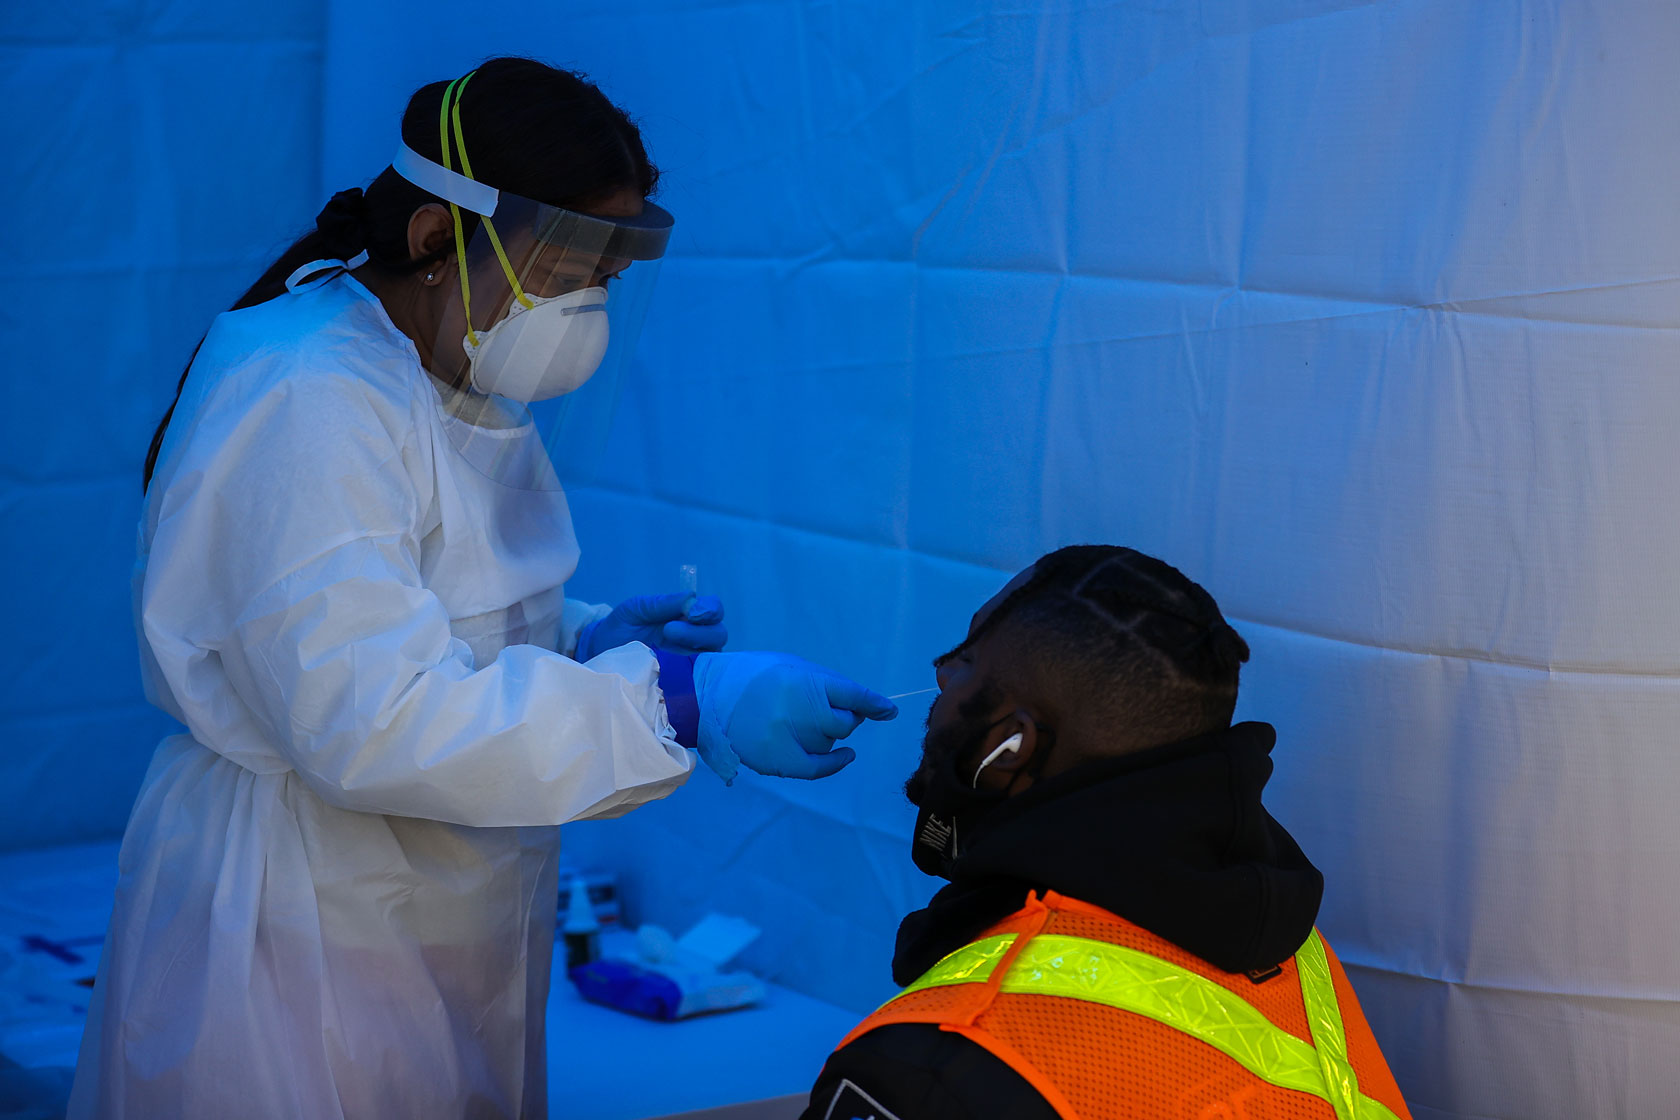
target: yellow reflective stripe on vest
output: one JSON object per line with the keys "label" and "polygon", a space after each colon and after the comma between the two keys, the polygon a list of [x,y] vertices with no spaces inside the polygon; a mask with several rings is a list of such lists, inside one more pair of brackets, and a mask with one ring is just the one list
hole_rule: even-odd
{"label": "yellow reflective stripe on vest", "polygon": [[997,964],[1006,955],[1018,935],[1008,934],[987,938],[970,944],[947,955],[919,979],[899,993],[894,999],[928,988],[964,983],[983,982],[989,979]]}
{"label": "yellow reflective stripe on vest", "polygon": [[1329,1092],[1328,1096],[1339,1120],[1357,1120],[1366,1114],[1363,1110],[1365,1099],[1358,1089],[1357,1077],[1348,1059],[1345,1031],[1325,950],[1315,929],[1296,958],[1311,1033]]}
{"label": "yellow reflective stripe on vest", "polygon": [[1136,1013],[1187,1033],[1216,1048],[1258,1076],[1282,1087],[1325,1097],[1322,1070],[1312,1046],[1273,1025],[1261,1012],[1221,985],[1143,952],[1102,942],[1054,935],[1037,937],[1024,948],[1000,988],[1004,992],[1082,999]]}
{"label": "yellow reflective stripe on vest", "polygon": [[[1280,1087],[1308,1093],[1328,1102],[1341,1120],[1397,1120],[1389,1108],[1358,1092],[1324,951],[1315,931],[1297,958],[1315,1047],[1272,1024],[1260,1011],[1223,986],[1147,953],[1104,942],[1058,935],[1039,935],[1027,941],[1000,985],[1000,992],[1079,999],[1138,1014],[1191,1035],[1226,1054],[1255,1076]],[[1014,934],[986,939],[949,955],[902,994],[942,985],[986,981],[1015,940]]]}

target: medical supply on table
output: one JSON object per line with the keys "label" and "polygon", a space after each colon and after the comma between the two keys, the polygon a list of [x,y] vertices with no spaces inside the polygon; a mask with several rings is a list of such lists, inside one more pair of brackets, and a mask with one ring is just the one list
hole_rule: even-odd
{"label": "medical supply on table", "polygon": [[603,931],[620,928],[623,918],[617,875],[610,871],[580,869],[562,864],[558,873],[561,889],[558,896],[557,929],[562,929],[569,918],[572,896],[569,887],[574,878],[581,878],[587,889],[587,897],[596,922]]}
{"label": "medical supply on table", "polygon": [[647,1018],[669,1021],[698,1014],[747,1007],[764,999],[764,982],[746,972],[722,972],[723,967],[760,935],[756,926],[738,918],[711,913],[681,938],[674,938],[660,926],[646,925],[634,934],[619,930],[601,937],[601,959],[567,972],[585,999]]}
{"label": "medical supply on table", "polygon": [[714,967],[720,967],[735,957],[760,936],[760,929],[744,919],[711,912],[673,944],[669,957],[673,959],[685,958],[707,962]]}
{"label": "medical supply on table", "polygon": [[589,964],[600,956],[599,945],[601,928],[589,899],[587,885],[582,876],[574,876],[570,883],[567,919],[561,928],[566,955],[566,965],[569,970]]}

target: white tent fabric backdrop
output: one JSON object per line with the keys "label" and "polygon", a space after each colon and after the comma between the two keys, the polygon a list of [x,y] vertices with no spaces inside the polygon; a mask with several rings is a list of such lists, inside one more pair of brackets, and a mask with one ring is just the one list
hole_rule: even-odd
{"label": "white tent fabric backdrop", "polygon": [[[679,225],[600,479],[573,494],[584,563],[574,591],[603,600],[672,586],[685,562],[728,604],[737,647],[793,649],[895,693],[931,685],[928,659],[956,641],[972,608],[1043,550],[1078,541],[1128,543],[1172,561],[1209,587],[1254,647],[1240,714],[1279,726],[1271,806],[1328,878],[1321,926],[1344,957],[1417,1117],[1662,1117],[1680,1114],[1680,823],[1679,551],[1680,309],[1680,7],[1629,0],[1233,0],[1229,3],[651,3],[493,8],[331,0],[318,32],[325,63],[231,67],[183,149],[141,147],[125,182],[88,180],[101,146],[52,148],[60,210],[82,225],[23,231],[10,309],[40,307],[41,339],[97,333],[99,375],[75,425],[16,434],[0,498],[37,540],[75,498],[75,470],[109,460],[129,473],[177,362],[233,283],[199,274],[178,293],[131,260],[250,262],[335,189],[367,181],[389,158],[407,92],[502,52],[585,68],[641,120]],[[915,761],[921,708],[857,734],[858,763],[821,785],[698,777],[669,802],[568,834],[572,857],[621,869],[637,916],[679,927],[709,908],[739,913],[767,930],[748,962],[777,981],[862,1010],[884,996],[894,926],[936,886],[909,866],[900,782]],[[33,814],[7,841],[34,844],[57,806],[85,832],[115,828],[152,736],[86,722],[83,688],[133,698],[120,577],[132,502],[128,476],[88,501],[121,509],[76,544],[99,553],[47,590],[25,573],[5,709],[12,766]],[[65,309],[92,290],[112,295],[120,324],[151,324],[114,342]],[[168,58],[125,59],[106,97],[161,82]],[[47,128],[90,128],[101,98],[63,96]],[[121,261],[121,282],[63,270],[66,232],[86,259]],[[87,810],[80,758],[121,773]],[[269,201],[253,214],[223,214],[249,185]],[[120,197],[124,251],[99,236]],[[198,206],[179,201],[213,170],[218,185]],[[25,66],[46,54],[9,35]]]}
{"label": "white tent fabric backdrop", "polygon": [[130,604],[143,461],[152,431],[172,397],[177,379],[213,315],[228,307],[319,209],[322,66],[326,8],[320,0],[249,5],[207,0],[93,0],[75,4],[0,3],[0,88],[10,109],[0,116],[5,173],[0,176],[0,205],[11,216],[5,274],[0,277],[0,336],[12,357],[7,406],[0,409],[0,605],[8,629],[0,650],[0,850],[71,843],[120,833],[153,748],[174,724],[143,700]]}

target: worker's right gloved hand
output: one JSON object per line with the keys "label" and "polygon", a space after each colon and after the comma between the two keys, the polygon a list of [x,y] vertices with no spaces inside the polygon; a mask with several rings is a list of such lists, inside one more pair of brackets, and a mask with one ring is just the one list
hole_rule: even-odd
{"label": "worker's right gloved hand", "polygon": [[809,779],[831,776],[855,758],[852,749],[834,746],[868,719],[891,720],[898,709],[889,699],[837,674],[792,655],[768,652],[700,654],[693,662],[693,685],[698,708],[698,750],[703,760],[727,782],[731,783],[741,764],[761,774]]}

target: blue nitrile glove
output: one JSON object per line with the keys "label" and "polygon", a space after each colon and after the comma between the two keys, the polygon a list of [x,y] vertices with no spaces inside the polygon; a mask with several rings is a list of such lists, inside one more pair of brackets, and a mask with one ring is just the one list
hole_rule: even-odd
{"label": "blue nitrile glove", "polygon": [[898,714],[892,701],[844,677],[792,655],[769,652],[699,654],[693,663],[693,681],[698,709],[698,750],[703,760],[727,782],[732,782],[741,763],[761,774],[808,779],[830,776],[851,762],[856,755],[850,748],[835,748],[835,742],[851,734],[865,719],[890,720]]}
{"label": "blue nitrile glove", "polygon": [[584,628],[577,643],[576,661],[584,662],[603,652],[636,641],[646,645],[686,653],[720,651],[727,642],[727,631],[722,624],[725,610],[717,597],[678,593],[640,596],[623,601],[608,615]]}

